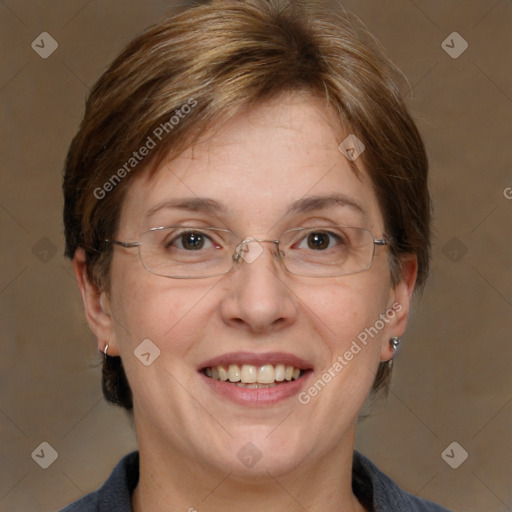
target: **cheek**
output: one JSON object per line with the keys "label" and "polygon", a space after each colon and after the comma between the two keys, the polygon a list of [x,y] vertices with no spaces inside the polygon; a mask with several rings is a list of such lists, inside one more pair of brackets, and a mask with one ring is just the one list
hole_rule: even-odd
{"label": "cheek", "polygon": [[[378,321],[380,315],[386,311],[389,294],[389,288],[383,280],[375,281],[369,274],[364,279],[345,276],[343,281],[328,287],[317,288],[311,287],[301,293],[306,309],[311,310],[309,315],[330,353],[331,360],[348,350],[352,342],[360,337],[364,339],[364,333]],[[381,348],[378,343],[371,343],[376,352]],[[381,335],[377,335],[370,339],[379,339]]]}
{"label": "cheek", "polygon": [[116,320],[116,335],[119,339],[120,352],[132,351],[145,339],[150,339],[157,345],[163,354],[167,351],[172,351],[173,355],[179,354],[186,350],[191,341],[205,322],[199,319],[207,302],[203,300],[210,290],[203,287],[191,287],[177,280],[170,280],[149,274],[142,268],[143,275],[138,271],[120,268],[112,281],[113,303],[113,312]]}
{"label": "cheek", "polygon": [[333,330],[335,334],[341,335],[348,330],[353,334],[355,330],[367,327],[370,320],[373,324],[380,314],[385,311],[390,290],[381,284],[367,280],[364,284],[354,280],[350,281],[350,277],[344,276],[345,281],[320,289],[309,288],[308,290],[303,290],[302,295],[305,299],[304,302],[309,305],[324,323]]}

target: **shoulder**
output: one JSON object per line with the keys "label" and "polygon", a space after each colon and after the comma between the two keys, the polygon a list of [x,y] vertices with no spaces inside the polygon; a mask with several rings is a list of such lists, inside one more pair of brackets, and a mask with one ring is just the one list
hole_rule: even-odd
{"label": "shoulder", "polygon": [[124,456],[115,467],[109,477],[100,489],[86,495],[73,503],[63,508],[58,512],[132,512],[131,501],[131,496],[138,482],[139,474],[139,453],[136,451]]}
{"label": "shoulder", "polygon": [[[354,492],[359,499],[363,498],[362,501],[369,498],[369,504],[374,512],[451,512],[444,508],[430,501],[415,496],[404,491],[400,488],[387,476],[383,473],[368,459],[355,450],[353,464],[353,484]],[[359,496],[358,494],[365,493],[365,496]]]}

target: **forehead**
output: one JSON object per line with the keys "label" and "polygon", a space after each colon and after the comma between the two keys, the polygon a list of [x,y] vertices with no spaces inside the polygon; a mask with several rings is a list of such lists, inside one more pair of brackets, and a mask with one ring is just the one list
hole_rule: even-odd
{"label": "forehead", "polygon": [[356,161],[358,174],[338,147],[346,135],[338,135],[331,113],[321,99],[298,93],[288,93],[250,110],[243,111],[225,123],[212,127],[196,144],[185,151],[177,158],[165,160],[153,173],[145,172],[133,178],[124,201],[121,214],[120,231],[134,235],[174,218],[178,211],[189,215],[209,212],[217,221],[234,230],[250,229],[254,232],[265,233],[279,221],[292,220],[296,217],[335,210],[353,225],[377,229],[381,226],[381,216],[370,179],[362,164]]}

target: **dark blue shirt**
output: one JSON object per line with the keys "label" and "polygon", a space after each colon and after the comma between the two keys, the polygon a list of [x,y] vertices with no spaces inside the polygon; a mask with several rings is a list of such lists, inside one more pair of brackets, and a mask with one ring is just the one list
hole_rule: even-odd
{"label": "dark blue shirt", "polygon": [[[381,472],[365,457],[355,450],[353,464],[353,492],[363,505],[372,512],[449,512],[448,510],[429,501],[417,497],[403,491],[394,482]],[[101,488],[87,495],[61,510],[60,512],[133,512],[131,504],[131,498],[139,478],[139,452],[132,452],[121,460],[114,469],[110,476]]]}

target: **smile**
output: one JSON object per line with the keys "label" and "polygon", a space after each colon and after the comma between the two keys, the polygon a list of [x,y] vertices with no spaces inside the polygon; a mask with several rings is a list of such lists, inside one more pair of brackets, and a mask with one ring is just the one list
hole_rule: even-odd
{"label": "smile", "polygon": [[204,361],[197,366],[197,370],[207,388],[219,399],[229,401],[242,406],[257,407],[271,406],[295,397],[307,384],[313,374],[313,365],[308,361],[290,353],[284,352],[273,352],[257,353],[244,351],[226,353]]}
{"label": "smile", "polygon": [[304,371],[299,368],[289,365],[280,363],[276,364],[264,364],[259,366],[248,364],[240,364],[218,365],[204,368],[204,373],[207,377],[224,382],[228,382],[238,386],[250,389],[275,387],[280,384],[296,380],[304,374]]}

